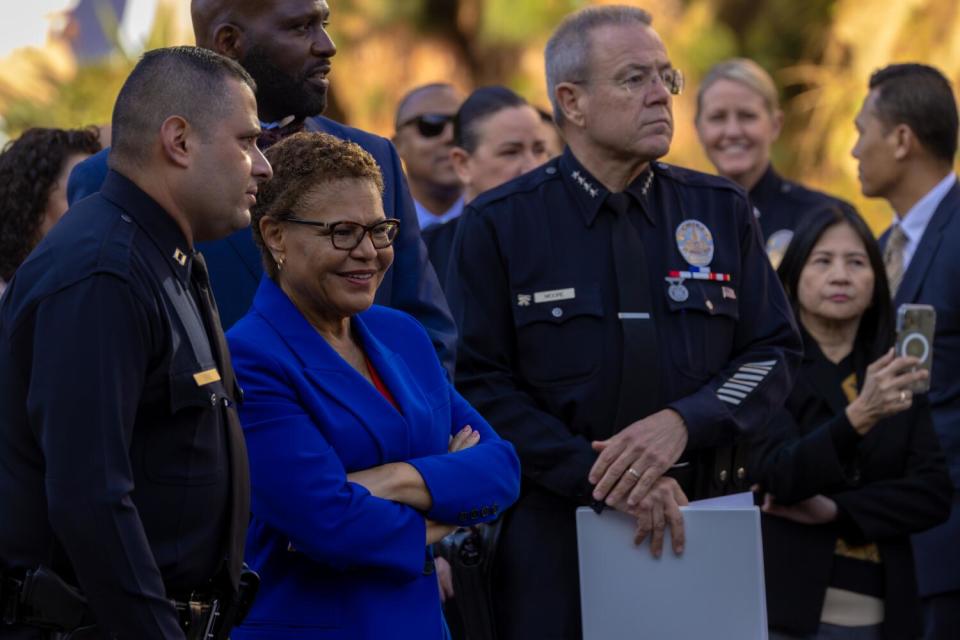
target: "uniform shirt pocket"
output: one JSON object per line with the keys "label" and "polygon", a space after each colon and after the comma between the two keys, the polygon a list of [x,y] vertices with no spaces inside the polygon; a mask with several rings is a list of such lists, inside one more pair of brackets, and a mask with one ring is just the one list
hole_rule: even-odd
{"label": "uniform shirt pocket", "polygon": [[224,405],[227,400],[222,380],[210,374],[209,370],[198,367],[197,371],[189,371],[170,375],[170,392],[171,414],[168,420],[157,421],[148,435],[143,451],[145,472],[150,479],[158,483],[187,486],[198,486],[216,483],[227,472]]}
{"label": "uniform shirt pocket", "polygon": [[600,291],[595,287],[572,287],[573,297],[543,302],[534,302],[531,296],[524,297],[521,293],[514,292],[514,317],[517,339],[517,366],[526,380],[535,385],[554,385],[579,381],[594,374],[600,366],[603,331],[603,311]]}
{"label": "uniform shirt pocket", "polygon": [[673,363],[685,376],[702,382],[719,372],[729,360],[734,336],[739,316],[739,307],[735,288],[728,283],[689,281],[683,283],[689,294],[685,300],[677,300],[667,297],[669,316],[667,320],[671,327],[668,338],[660,341],[670,352]]}

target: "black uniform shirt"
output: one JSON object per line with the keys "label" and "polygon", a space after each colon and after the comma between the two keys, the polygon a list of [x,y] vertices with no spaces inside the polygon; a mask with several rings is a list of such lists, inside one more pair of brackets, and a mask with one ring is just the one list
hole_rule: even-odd
{"label": "black uniform shirt", "polygon": [[161,207],[126,178],[111,171],[100,193],[77,204],[39,245],[13,278],[0,308],[0,524],[0,566],[25,569],[44,563],[83,589],[101,626],[126,638],[174,638],[182,636],[168,597],[205,587],[223,563],[225,529],[231,508],[228,415],[237,389],[225,390],[190,280],[191,252],[177,224]]}
{"label": "black uniform shirt", "polygon": [[749,197],[760,225],[767,252],[776,268],[799,223],[806,215],[836,206],[853,209],[852,205],[844,201],[784,179],[770,165],[758,183],[749,191]]}
{"label": "black uniform shirt", "polygon": [[[458,224],[446,289],[462,337],[457,360],[457,386],[469,401],[518,449],[525,478],[556,494],[582,501],[589,495],[588,472],[596,458],[589,441],[611,434],[620,386],[622,342],[611,243],[613,219],[603,206],[607,190],[580,165],[569,149],[558,159],[476,199],[467,207]],[[641,178],[629,188],[643,206],[643,215],[632,216],[645,248],[658,340],[658,361],[647,364],[659,377],[659,406],[675,409],[687,423],[691,451],[729,443],[737,433],[759,428],[786,397],[801,348],[790,308],[763,252],[756,224],[744,193],[728,181],[655,162],[653,179],[645,196]],[[686,301],[670,298],[670,272],[690,269],[679,248],[677,233],[682,222],[694,220],[708,229],[712,237],[711,273],[730,275],[730,281],[685,279]]]}

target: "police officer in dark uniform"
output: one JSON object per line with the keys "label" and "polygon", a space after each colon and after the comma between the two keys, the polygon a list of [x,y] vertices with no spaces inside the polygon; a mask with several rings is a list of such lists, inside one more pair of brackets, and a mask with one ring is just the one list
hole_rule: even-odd
{"label": "police officer in dark uniform", "polygon": [[235,407],[240,398],[201,255],[192,250],[194,242],[222,237],[248,223],[258,184],[272,175],[255,142],[259,131],[253,81],[239,65],[208,50],[182,47],[147,52],[126,82],[114,107],[112,167],[101,192],[75,205],[16,272],[0,307],[0,568],[2,574],[0,638],[47,638],[82,629],[70,637],[163,638],[199,637],[209,628],[225,639],[243,587],[242,556],[250,505],[247,458]]}
{"label": "police officer in dark uniform", "polygon": [[671,95],[683,85],[645,11],[610,5],[583,10],[564,20],[545,49],[548,84],[568,147],[560,158],[474,200],[462,215],[446,289],[462,334],[457,366],[457,387],[517,449],[522,461],[523,487],[519,503],[505,518],[492,588],[500,638],[574,638],[580,635],[575,509],[592,501],[636,515],[639,540],[650,534],[652,551],[658,555],[668,526],[674,552],[683,552],[681,505],[691,498],[728,492],[735,473],[728,448],[740,434],[760,428],[786,397],[801,348],[790,309],[764,254],[754,216],[743,192],[729,181],[655,162],[668,151],[672,133]]}
{"label": "police officer in dark uniform", "polygon": [[770,159],[772,146],[780,134],[783,118],[776,87],[770,75],[755,61],[745,58],[734,58],[715,64],[704,77],[697,94],[696,128],[703,148],[720,175],[729,178],[747,190],[761,229],[768,254],[774,267],[778,266],[798,224],[804,216],[833,207],[853,208],[851,204],[785,179],[773,169]]}
{"label": "police officer in dark uniform", "polygon": [[798,183],[782,178],[770,164],[759,181],[749,190],[749,198],[754,208],[765,242],[767,252],[774,266],[778,266],[797,226],[803,217],[821,211],[837,207],[855,210],[851,204],[822,192],[810,189]]}

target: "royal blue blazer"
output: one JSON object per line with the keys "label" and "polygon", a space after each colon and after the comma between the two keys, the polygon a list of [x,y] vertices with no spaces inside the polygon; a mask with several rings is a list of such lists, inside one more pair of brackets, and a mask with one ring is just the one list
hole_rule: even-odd
{"label": "royal blue blazer", "polygon": [[[245,559],[263,578],[259,593],[246,622],[231,635],[236,640],[299,638],[358,640],[392,638],[439,639],[445,636],[436,577],[425,541],[425,519],[465,525],[492,520],[516,500],[519,490],[519,461],[513,449],[452,387],[422,326],[405,313],[376,305],[352,318],[352,327],[371,363],[400,407],[399,411],[329,346],[275,283],[264,276],[249,312],[228,333],[233,362],[245,396],[239,411],[250,456],[252,516]],[[364,487],[347,481],[346,473],[398,461],[408,462],[420,472],[433,498],[433,507],[425,514],[405,505],[372,496]],[[448,455],[449,437],[467,424],[481,433],[479,445]]]}

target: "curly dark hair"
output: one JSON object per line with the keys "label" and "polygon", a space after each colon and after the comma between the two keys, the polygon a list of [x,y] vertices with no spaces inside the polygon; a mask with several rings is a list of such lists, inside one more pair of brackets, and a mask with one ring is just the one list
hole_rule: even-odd
{"label": "curly dark hair", "polygon": [[30,128],[17,139],[9,142],[0,154],[0,277],[9,282],[14,272],[41,239],[39,232],[49,197],[67,159],[73,154],[93,154],[100,150],[99,133],[96,128],[69,130],[49,128]]}
{"label": "curly dark hair", "polygon": [[372,181],[382,195],[384,188],[382,174],[374,158],[359,145],[323,133],[301,132],[286,138],[268,149],[265,154],[274,171],[273,177],[259,188],[257,203],[251,210],[253,235],[262,257],[265,269],[271,277],[276,277],[276,266],[260,232],[260,220],[267,216],[282,219],[288,216],[304,196],[317,185],[334,181],[355,179]]}

